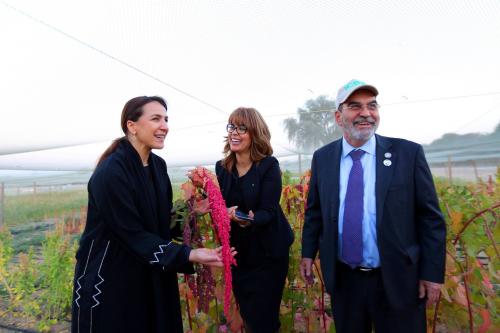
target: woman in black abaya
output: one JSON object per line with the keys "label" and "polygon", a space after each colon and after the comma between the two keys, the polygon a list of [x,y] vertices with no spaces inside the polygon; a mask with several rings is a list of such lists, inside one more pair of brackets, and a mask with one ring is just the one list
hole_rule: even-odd
{"label": "woman in black abaya", "polygon": [[183,332],[177,279],[177,272],[193,272],[191,262],[196,262],[213,266],[222,266],[220,249],[194,249],[173,242],[169,229],[172,204],[172,190],[165,161],[150,150],[163,148],[168,129],[167,105],[162,97],[135,97],[126,103],[121,115],[121,126],[125,136],[114,141],[101,157],[88,185],[89,198],[87,223],[80,242],[75,273],[72,321],[72,332],[143,333]]}

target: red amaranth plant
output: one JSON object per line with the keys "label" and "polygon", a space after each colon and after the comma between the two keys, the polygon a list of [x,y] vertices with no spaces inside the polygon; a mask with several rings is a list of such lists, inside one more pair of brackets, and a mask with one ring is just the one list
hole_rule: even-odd
{"label": "red amaranth plant", "polygon": [[[230,232],[230,221],[228,217],[226,205],[221,193],[216,176],[208,170],[200,166],[189,172],[189,177],[195,188],[202,189],[207,197],[209,205],[209,210],[212,220],[212,226],[216,234],[218,241],[222,247],[222,254],[224,266],[224,313],[226,318],[230,319],[230,309],[232,285],[231,265],[236,265],[236,261],[232,256],[229,238]],[[203,201],[198,199],[198,202]]]}

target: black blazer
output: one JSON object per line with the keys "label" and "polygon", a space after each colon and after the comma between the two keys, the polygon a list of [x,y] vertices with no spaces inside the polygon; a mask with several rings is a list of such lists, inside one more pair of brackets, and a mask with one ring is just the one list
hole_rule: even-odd
{"label": "black blazer", "polygon": [[[421,146],[407,140],[391,138],[376,135],[376,222],[378,248],[380,256],[382,279],[387,296],[391,305],[397,308],[416,303],[418,292],[418,279],[426,280],[442,284],[444,278],[446,239],[446,226],[440,209],[431,174]],[[334,290],[338,243],[339,181],[339,174],[342,145],[342,140],[338,140],[321,148],[314,153],[312,163],[312,172],[303,231],[302,250],[302,257],[314,258],[319,250],[321,260],[321,266],[327,291],[331,294]],[[390,159],[392,164],[388,167],[383,164],[384,159]],[[391,158],[384,157],[385,153],[391,153]]]}
{"label": "black blazer", "polygon": [[[248,209],[253,211],[255,215],[250,228],[254,228],[254,232],[258,233],[266,255],[275,258],[283,257],[288,255],[289,247],[293,241],[293,233],[289,224],[284,215],[279,203],[282,189],[281,174],[278,161],[274,156],[268,156],[263,159],[254,165],[256,172],[249,172],[248,176],[253,177],[248,186],[242,188],[242,194]],[[227,198],[233,183],[233,175],[223,168],[220,160],[216,164],[216,172],[223,197]]]}

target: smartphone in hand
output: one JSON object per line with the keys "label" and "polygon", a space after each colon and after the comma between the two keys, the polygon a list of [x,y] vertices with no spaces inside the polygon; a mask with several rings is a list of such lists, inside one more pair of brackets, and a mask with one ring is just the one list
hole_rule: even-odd
{"label": "smartphone in hand", "polygon": [[239,219],[245,221],[252,222],[253,220],[253,218],[249,216],[249,215],[242,212],[238,210],[235,211],[235,216]]}

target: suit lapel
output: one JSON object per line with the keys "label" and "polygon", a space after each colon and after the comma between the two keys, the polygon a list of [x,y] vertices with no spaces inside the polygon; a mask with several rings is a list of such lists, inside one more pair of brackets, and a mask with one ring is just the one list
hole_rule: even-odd
{"label": "suit lapel", "polygon": [[376,211],[377,229],[381,224],[381,218],[383,215],[383,210],[385,199],[389,185],[391,182],[394,168],[396,167],[397,157],[391,148],[392,144],[388,139],[382,136],[376,135]]}
{"label": "suit lapel", "polygon": [[[340,202],[338,193],[339,193],[340,164],[342,150],[342,139],[334,141],[331,152],[329,156],[329,160],[327,165],[331,168],[331,172],[327,180],[328,184],[327,189],[331,189],[334,194],[331,199],[332,207],[330,221],[336,221],[335,225],[338,225],[339,203]],[[335,228],[335,231],[338,231],[338,228]]]}

